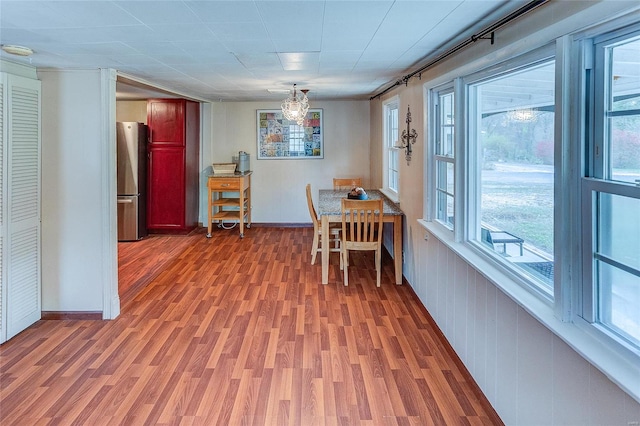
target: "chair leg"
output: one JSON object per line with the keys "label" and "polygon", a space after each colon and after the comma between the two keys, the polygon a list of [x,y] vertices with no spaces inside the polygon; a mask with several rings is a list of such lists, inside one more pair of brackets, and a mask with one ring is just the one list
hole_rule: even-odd
{"label": "chair leg", "polygon": [[377,287],[380,287],[381,283],[381,250],[376,250],[375,253],[375,258],[377,277]]}
{"label": "chair leg", "polygon": [[319,246],[319,236],[317,231],[314,231],[314,235],[311,252],[311,264],[314,265]]}
{"label": "chair leg", "polygon": [[348,251],[347,249],[343,249],[342,251],[341,249],[341,256],[343,259],[342,261],[343,265],[344,285],[344,286],[348,286]]}

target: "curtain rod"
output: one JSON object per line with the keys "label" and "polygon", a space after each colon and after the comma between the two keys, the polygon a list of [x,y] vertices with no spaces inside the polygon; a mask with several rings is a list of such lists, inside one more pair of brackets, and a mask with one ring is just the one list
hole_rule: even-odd
{"label": "curtain rod", "polygon": [[381,96],[391,90],[395,87],[403,83],[406,85],[411,78],[427,69],[467,46],[477,41],[486,39],[491,40],[491,44],[494,44],[494,32],[505,25],[550,1],[551,0],[533,0],[522,7],[518,9],[486,28],[476,35],[473,35],[468,39],[453,47],[415,71],[402,77],[393,84],[382,91],[370,97],[370,100]]}

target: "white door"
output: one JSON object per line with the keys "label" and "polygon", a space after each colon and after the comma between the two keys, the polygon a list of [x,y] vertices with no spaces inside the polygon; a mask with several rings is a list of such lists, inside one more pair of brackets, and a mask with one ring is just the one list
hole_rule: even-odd
{"label": "white door", "polygon": [[7,307],[6,309],[7,292],[6,285],[7,281],[6,276],[6,257],[4,253],[6,229],[5,228],[6,206],[5,198],[6,190],[6,179],[5,175],[6,169],[4,165],[6,161],[5,157],[6,151],[5,147],[7,143],[6,126],[6,116],[5,116],[7,101],[6,97],[7,77],[6,73],[0,73],[0,343],[7,341],[6,317]]}
{"label": "white door", "polygon": [[5,108],[2,115],[6,118],[3,128],[5,138],[2,167],[3,182],[2,207],[2,240],[0,241],[3,270],[2,278],[6,280],[6,293],[2,296],[6,311],[6,339],[9,339],[41,318],[41,253],[40,170],[40,148],[41,144],[40,127],[40,81],[9,74],[5,80],[4,93],[6,97]]}

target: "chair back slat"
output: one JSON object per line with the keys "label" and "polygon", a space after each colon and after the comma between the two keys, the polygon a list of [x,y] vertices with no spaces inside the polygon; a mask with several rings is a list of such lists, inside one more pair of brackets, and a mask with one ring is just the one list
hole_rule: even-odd
{"label": "chair back slat", "polygon": [[359,176],[358,178],[333,178],[333,184],[334,190],[350,190],[355,187],[362,187],[362,180]]}
{"label": "chair back slat", "polygon": [[349,236],[347,243],[373,243],[377,244],[380,239],[380,234],[382,230],[382,216],[383,202],[381,199],[373,200],[360,200],[342,199],[342,216],[343,234]]}
{"label": "chair back slat", "polygon": [[374,241],[376,236],[377,235],[375,231],[376,217],[375,211],[364,212],[366,216],[364,230],[365,234],[368,230],[369,236],[365,239],[368,241]]}
{"label": "chair back slat", "polygon": [[343,198],[341,201],[341,216],[342,228],[341,255],[344,278],[344,285],[348,286],[349,251],[354,250],[375,251],[376,275],[376,285],[380,288],[381,276],[381,253],[383,221],[383,199],[358,200]]}
{"label": "chair back slat", "polygon": [[316,229],[319,227],[318,218],[315,208],[313,204],[312,196],[311,191],[311,185],[307,183],[306,188],[306,194],[308,207],[310,215],[312,219],[313,224]]}

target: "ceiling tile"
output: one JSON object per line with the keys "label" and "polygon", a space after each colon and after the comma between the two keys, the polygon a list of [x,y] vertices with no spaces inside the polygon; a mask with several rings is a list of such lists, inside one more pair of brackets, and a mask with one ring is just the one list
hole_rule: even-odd
{"label": "ceiling tile", "polygon": [[161,24],[149,26],[155,33],[156,40],[161,41],[161,40],[174,42],[179,41],[217,40],[216,39],[215,35],[206,27],[202,25],[199,26],[187,24]]}
{"label": "ceiling tile", "polygon": [[20,1],[9,1],[3,0],[0,4],[0,27],[20,28],[27,29],[40,28],[44,27],[49,28],[59,28],[68,26],[68,20],[62,12],[58,12],[56,8],[44,2]]}
{"label": "ceiling tile", "polygon": [[184,1],[185,5],[191,9],[203,23],[262,23],[262,18],[254,1],[199,1]]}
{"label": "ceiling tile", "polygon": [[297,32],[290,32],[290,30],[295,30],[313,33],[321,30],[323,20],[325,1],[257,1],[256,5],[259,11],[263,23],[272,34],[288,34],[294,37]]}
{"label": "ceiling tile", "polygon": [[[53,17],[63,17],[64,26],[69,28],[78,27],[83,27],[87,28],[103,26],[118,25],[132,25],[139,24],[139,21],[113,2],[109,1],[62,1],[50,2],[40,1],[39,4],[47,4],[49,11]],[[50,25],[45,21],[41,23],[41,28],[46,28]]]}
{"label": "ceiling tile", "polygon": [[179,24],[183,23],[192,24],[199,24],[201,21],[193,10],[184,3],[176,1],[153,1],[151,8],[149,1],[119,1],[114,3],[137,19],[141,23],[146,25],[167,24]]}
{"label": "ceiling tile", "polygon": [[319,52],[322,47],[322,42],[321,38],[310,39],[301,37],[296,38],[280,39],[273,39],[273,43],[275,47],[275,52]]}
{"label": "ceiling tile", "polygon": [[[137,77],[197,97],[215,100],[281,99],[280,95],[267,93],[266,88],[290,88],[293,82],[311,88],[314,99],[368,99],[376,89],[395,81],[411,71],[410,67],[456,41],[468,37],[480,28],[513,10],[528,0],[449,0],[437,1],[415,0],[320,0],[290,1],[254,0],[250,1],[190,0],[179,1],[97,0],[45,1],[0,0],[0,38],[3,44],[27,45],[36,51],[30,58],[14,57],[0,51],[0,57],[41,67],[78,68],[113,68],[127,73],[130,78]],[[291,53],[306,53],[296,59]]]}

